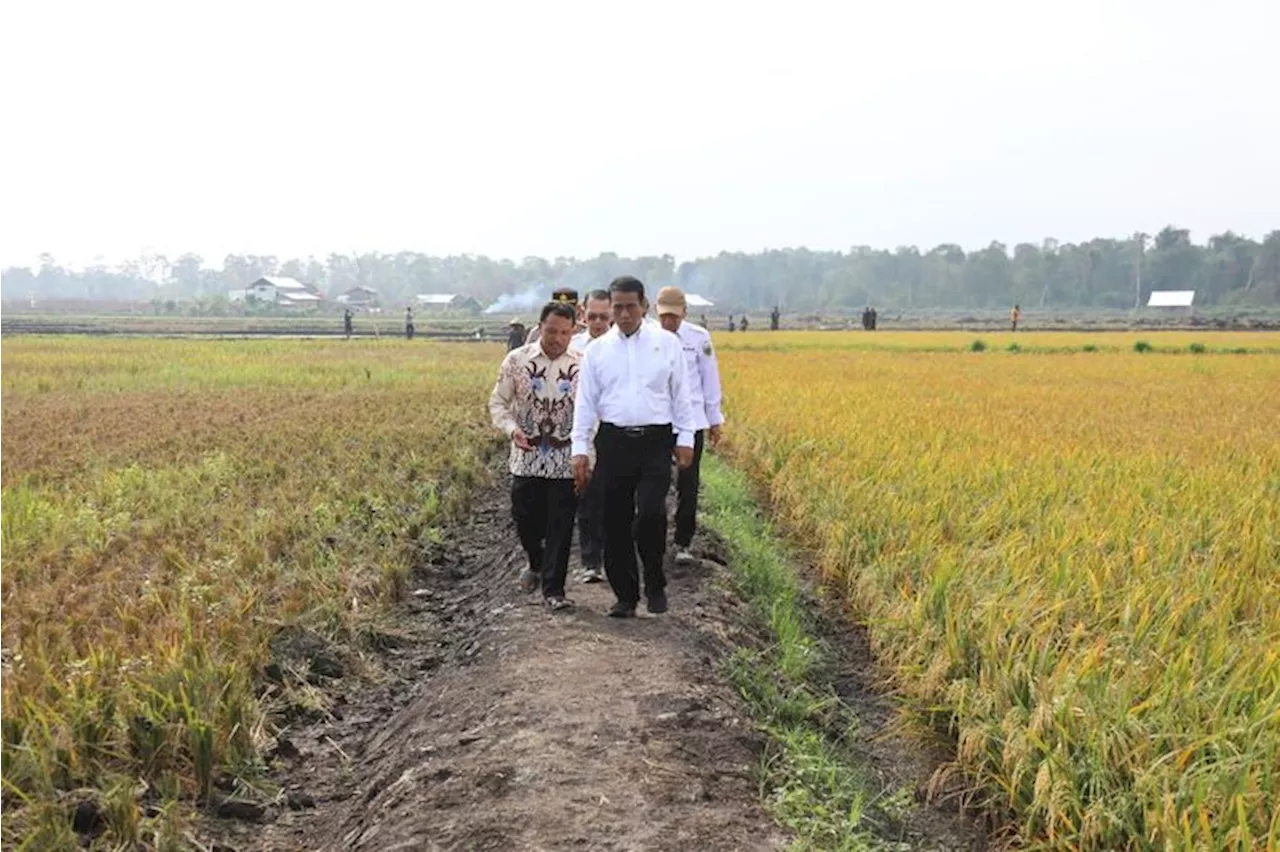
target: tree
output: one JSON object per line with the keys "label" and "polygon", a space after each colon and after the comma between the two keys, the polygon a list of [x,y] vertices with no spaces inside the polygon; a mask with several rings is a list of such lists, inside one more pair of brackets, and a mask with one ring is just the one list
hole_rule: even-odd
{"label": "tree", "polygon": [[1201,252],[1191,241],[1189,230],[1167,226],[1156,235],[1150,261],[1152,288],[1158,290],[1193,290],[1202,261]]}
{"label": "tree", "polygon": [[884,307],[994,310],[1015,303],[1037,303],[1042,309],[1125,308],[1142,304],[1149,288],[1199,290],[1199,304],[1280,305],[1280,231],[1272,231],[1260,242],[1229,231],[1211,236],[1203,247],[1195,244],[1187,230],[1168,226],[1151,238],[1140,232],[1121,239],[1101,238],[1065,245],[1051,238],[1008,248],[998,241],[967,254],[959,245],[944,243],[924,252],[913,246],[900,246],[891,251],[858,244],[844,251],[814,251],[801,247],[751,253],[729,252],[676,264],[670,254],[629,258],[608,251],[591,258],[524,258],[518,261],[469,255],[436,257],[416,252],[330,254],[326,259],[229,254],[218,268],[206,268],[200,255],[184,253],[170,264],[161,254],[149,254],[113,267],[101,263],[80,271],[64,269],[51,254],[41,255],[38,269],[6,268],[0,276],[7,298],[148,300],[195,299],[212,300],[279,271],[336,295],[360,284],[378,289],[388,304],[408,303],[416,292],[459,292],[483,302],[536,287],[546,295],[556,286],[569,285],[581,292],[602,287],[619,274],[637,274],[653,292],[670,283],[715,300],[720,311],[766,311],[778,304],[791,311],[856,310],[869,302]]}
{"label": "tree", "polygon": [[184,253],[173,263],[169,270],[169,279],[170,287],[179,295],[187,298],[204,296],[202,273],[203,260],[199,255],[191,253]]}

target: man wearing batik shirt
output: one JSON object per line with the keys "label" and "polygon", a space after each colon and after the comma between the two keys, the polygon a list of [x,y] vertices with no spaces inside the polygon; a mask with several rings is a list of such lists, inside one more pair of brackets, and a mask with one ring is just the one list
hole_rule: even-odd
{"label": "man wearing batik shirt", "polygon": [[493,424],[511,438],[509,468],[512,475],[512,508],[519,538],[528,558],[528,567],[521,572],[521,585],[528,593],[540,586],[546,604],[553,611],[573,606],[565,597],[565,583],[577,505],[572,458],[572,435],[580,356],[568,348],[576,326],[575,305],[552,301],[541,309],[538,341],[509,352],[503,362],[489,404]]}

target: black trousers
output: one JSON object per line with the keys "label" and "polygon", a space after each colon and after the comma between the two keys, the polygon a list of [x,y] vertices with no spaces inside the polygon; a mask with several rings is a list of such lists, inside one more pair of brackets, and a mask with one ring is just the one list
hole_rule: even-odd
{"label": "black trousers", "polygon": [[543,596],[563,596],[570,553],[577,502],[573,480],[515,476],[512,485],[512,509],[520,542],[528,557],[530,569],[540,574]]}
{"label": "black trousers", "polygon": [[705,439],[705,430],[699,430],[695,433],[693,461],[689,468],[678,471],[676,478],[677,506],[675,516],[675,524],[674,541],[677,547],[687,547],[691,544],[695,529],[700,481],[700,464],[703,454]]}
{"label": "black trousers", "polygon": [[675,439],[670,424],[650,426],[637,433],[602,422],[596,437],[597,461],[595,473],[603,500],[604,558],[605,571],[617,599],[622,603],[634,605],[640,598],[640,582],[637,550],[643,566],[645,595],[651,595],[665,589],[666,581],[663,566],[665,555],[667,527],[666,499],[671,483],[671,454]]}
{"label": "black trousers", "polygon": [[580,497],[578,505],[578,526],[581,560],[584,567],[598,569],[603,566],[604,550],[604,532],[603,525],[604,511],[602,490],[600,486],[601,478],[594,475],[589,482],[586,492]]}

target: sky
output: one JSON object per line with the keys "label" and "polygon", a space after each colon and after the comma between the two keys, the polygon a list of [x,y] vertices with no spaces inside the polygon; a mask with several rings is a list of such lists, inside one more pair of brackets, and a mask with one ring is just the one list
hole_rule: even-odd
{"label": "sky", "polygon": [[42,2],[5,4],[0,139],[0,264],[30,264],[46,250],[69,265],[193,251],[217,265],[230,252],[297,257],[364,251],[486,254],[495,257],[673,254],[677,259],[780,247],[921,246],[1119,237],[1176,223],[1199,240],[1227,229],[1257,237],[1280,226],[1280,71],[1274,51],[1280,6],[1275,0],[1163,0],[803,2],[750,5],[739,2],[360,2]]}

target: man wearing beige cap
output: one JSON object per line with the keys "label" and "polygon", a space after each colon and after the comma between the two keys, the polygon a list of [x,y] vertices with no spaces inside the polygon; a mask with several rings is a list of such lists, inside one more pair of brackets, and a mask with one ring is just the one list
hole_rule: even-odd
{"label": "man wearing beige cap", "polygon": [[657,296],[657,310],[661,326],[679,338],[683,352],[687,373],[686,381],[695,424],[693,461],[689,467],[679,471],[677,478],[677,505],[674,536],[677,562],[686,563],[694,560],[690,548],[695,528],[700,474],[700,464],[706,436],[715,445],[719,441],[724,417],[721,410],[721,385],[709,331],[685,320],[687,313],[687,299],[681,288],[670,286],[661,289]]}

